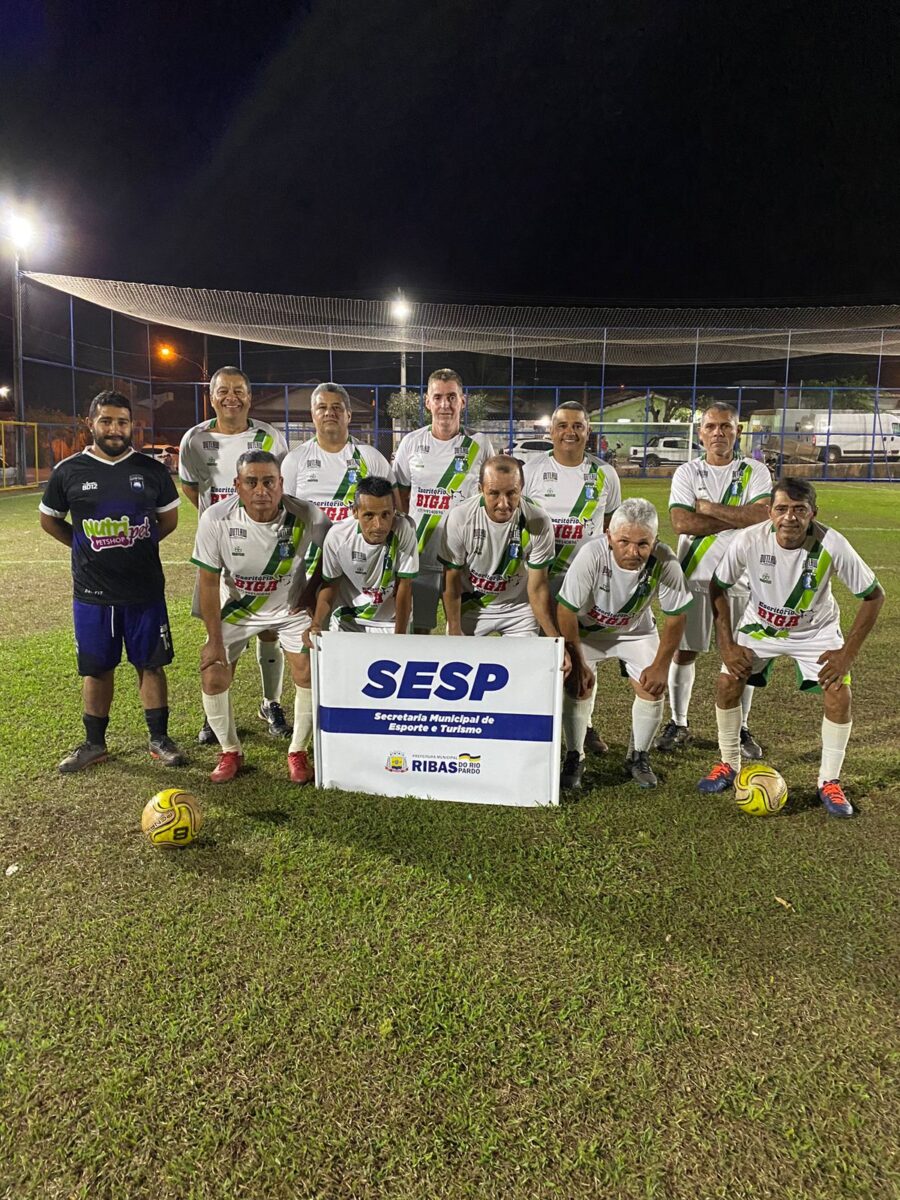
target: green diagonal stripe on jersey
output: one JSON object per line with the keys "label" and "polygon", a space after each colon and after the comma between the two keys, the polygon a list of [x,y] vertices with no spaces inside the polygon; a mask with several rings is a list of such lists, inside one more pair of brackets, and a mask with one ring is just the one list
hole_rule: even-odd
{"label": "green diagonal stripe on jersey", "polygon": [[[455,494],[463,484],[477,457],[479,446],[471,436],[464,435],[460,451],[454,455],[454,459],[436,485],[437,489],[442,489],[451,494]],[[417,527],[418,549],[421,554],[441,522],[440,513],[428,513],[421,518]],[[461,453],[467,457],[464,471],[455,471],[455,462]]]}
{"label": "green diagonal stripe on jersey", "polygon": [[[716,534],[710,534],[693,538],[686,551],[681,563],[682,569],[686,578],[690,578],[699,565],[702,559],[715,542]],[[720,502],[727,506],[736,506],[740,505],[752,474],[752,467],[748,464],[741,471],[740,476],[733,477],[726,499]]]}
{"label": "green diagonal stripe on jersey", "polygon": [[631,597],[618,611],[622,615],[638,611],[645,606],[658,583],[661,575],[662,563],[652,554],[648,559],[642,571]]}
{"label": "green diagonal stripe on jersey", "polygon": [[[498,574],[505,579],[510,579],[516,572],[524,559],[524,553],[530,541],[530,535],[527,529],[524,514],[520,514],[517,527],[509,537],[501,558],[500,569],[490,574]],[[498,594],[489,594],[469,593],[463,599],[463,608],[470,610],[475,607],[484,608],[497,599]],[[520,553],[516,555],[509,553],[513,544],[520,546]]]}
{"label": "green diagonal stripe on jersey", "polygon": [[254,446],[265,451],[271,452],[274,442],[274,438],[264,430],[260,429],[256,431],[253,441]]}
{"label": "green diagonal stripe on jersey", "polygon": [[[599,469],[598,464],[594,463],[582,489],[569,515],[570,520],[580,519],[583,525],[591,518],[596,510],[598,501],[597,496],[598,491],[597,480]],[[566,570],[576,548],[574,542],[563,546],[556,555],[548,571],[551,576]],[[606,479],[601,473],[601,480]]]}
{"label": "green diagonal stripe on jersey", "polygon": [[[399,539],[396,532],[392,532],[385,545],[385,549],[382,561],[382,571],[376,586],[381,591],[386,591],[391,583],[396,570],[399,545]],[[370,603],[363,606],[345,606],[340,610],[345,615],[352,611],[357,619],[372,620],[377,616],[378,605]]]}
{"label": "green diagonal stripe on jersey", "polygon": [[813,578],[815,583],[813,588],[804,587],[804,581],[809,573],[809,569],[805,566],[795,587],[786,601],[783,607],[793,609],[797,612],[805,612],[809,607],[822,580],[824,574],[832,559],[828,551],[824,549],[821,541],[817,537],[806,551],[807,561],[814,560],[816,564]]}
{"label": "green diagonal stripe on jersey", "polygon": [[[261,574],[266,575],[283,576],[290,571],[305,527],[293,514],[287,513],[285,519],[283,531],[274,550]],[[260,610],[269,598],[269,594],[246,596],[239,600],[226,602],[221,611],[221,619],[235,625]],[[289,535],[289,552],[283,556],[279,547],[285,543],[284,532]]]}
{"label": "green diagonal stripe on jersey", "polygon": [[[365,478],[368,474],[368,468],[362,456],[358,447],[354,447],[352,457],[344,476],[335,494],[334,499],[349,507],[353,504],[357,487],[359,480]],[[350,478],[351,474],[355,475],[353,479]]]}

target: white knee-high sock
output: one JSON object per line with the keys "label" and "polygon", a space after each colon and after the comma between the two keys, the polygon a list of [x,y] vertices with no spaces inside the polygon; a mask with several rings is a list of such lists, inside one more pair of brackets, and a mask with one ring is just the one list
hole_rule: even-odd
{"label": "white knee-high sock", "polygon": [[203,706],[209,724],[217,736],[222,752],[231,751],[243,752],[236,730],[230,693],[230,689],[217,695],[202,694]]}
{"label": "white knee-high sock", "polygon": [[718,737],[721,761],[729,765],[737,772],[741,765],[740,738],[742,711],[740,705],[727,709],[721,709],[716,705],[716,715],[718,731]]}
{"label": "white knee-high sock", "polygon": [[753,699],[755,688],[747,684],[744,688],[741,698],[742,722],[742,727],[748,727],[749,714]]}
{"label": "white knee-high sock", "polygon": [[268,702],[273,701],[280,703],[283,685],[284,665],[284,657],[281,647],[278,642],[265,642],[257,637],[256,652],[261,678],[264,699]]}
{"label": "white knee-high sock", "polygon": [[821,733],[822,741],[822,752],[817,786],[821,787],[826,782],[839,779],[844,758],[852,727],[852,721],[842,724],[832,722],[827,717],[823,717]]}
{"label": "white knee-high sock", "polygon": [[584,755],[584,742],[587,730],[590,724],[596,696],[597,686],[595,681],[590,697],[584,700],[574,700],[565,692],[563,698],[562,725],[566,746],[569,751],[577,750],[582,759]]}
{"label": "white knee-high sock", "polygon": [[679,666],[673,661],[670,666],[668,678],[670,706],[673,719],[677,725],[684,726],[688,725],[688,712],[695,679],[695,662]]}
{"label": "white knee-high sock", "polygon": [[305,688],[298,685],[295,692],[293,733],[289,748],[290,753],[301,751],[306,749],[312,734],[313,726],[312,692],[310,688]]}
{"label": "white knee-high sock", "polygon": [[638,753],[648,751],[658,729],[664,713],[664,702],[661,698],[657,701],[647,701],[635,695],[632,708],[632,734],[634,751]]}

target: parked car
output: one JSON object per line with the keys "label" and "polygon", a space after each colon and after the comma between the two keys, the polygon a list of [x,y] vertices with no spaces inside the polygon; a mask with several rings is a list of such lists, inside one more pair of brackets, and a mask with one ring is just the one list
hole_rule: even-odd
{"label": "parked car", "polygon": [[549,438],[532,437],[516,441],[506,452],[523,464],[535,456],[552,450],[553,445]]}
{"label": "parked car", "polygon": [[689,452],[689,443],[687,437],[657,435],[648,439],[646,444],[632,445],[629,451],[629,462],[633,465],[643,465],[647,467],[655,467],[669,463],[683,463],[703,453],[701,447],[695,442]]}
{"label": "parked car", "polygon": [[900,415],[893,413],[849,412],[833,411],[830,415],[826,412],[818,412],[814,414],[812,443],[816,448],[818,461],[839,462],[843,460],[867,460],[873,455],[876,460],[897,459],[900,455]]}
{"label": "parked car", "polygon": [[140,452],[144,453],[162,463],[171,473],[176,474],[178,470],[179,454],[179,447],[171,444],[146,444],[140,448]]}

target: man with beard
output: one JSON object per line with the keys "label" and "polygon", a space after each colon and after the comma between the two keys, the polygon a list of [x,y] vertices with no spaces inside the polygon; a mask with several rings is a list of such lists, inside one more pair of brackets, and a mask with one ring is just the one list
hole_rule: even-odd
{"label": "man with beard", "polygon": [[[106,735],[114,687],[114,672],[120,661],[123,646],[138,675],[139,692],[149,732],[149,754],[167,766],[182,766],[187,759],[168,734],[168,698],[164,668],[173,658],[158,543],[176,528],[179,497],[167,469],[160,463],[133,450],[131,402],[116,391],[102,391],[91,402],[87,423],[94,443],[56,466],[39,505],[41,529],[71,549],[74,587],[74,619],[78,672],[83,680],[85,741],[74,748],[59,764],[60,773],[74,773],[108,758]],[[72,524],[64,519],[71,512]]]}

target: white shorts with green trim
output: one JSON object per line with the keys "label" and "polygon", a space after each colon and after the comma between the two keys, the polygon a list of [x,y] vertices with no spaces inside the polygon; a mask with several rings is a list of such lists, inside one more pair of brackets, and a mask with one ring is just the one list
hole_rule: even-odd
{"label": "white shorts with green trim", "polygon": [[625,673],[633,680],[639,680],[641,673],[653,663],[659,647],[659,635],[655,629],[651,632],[637,636],[619,636],[607,633],[582,633],[580,642],[585,661],[591,665],[610,659],[619,659]]}
{"label": "white shorts with green trim", "polygon": [[229,664],[234,663],[240,656],[253,636],[269,631],[276,632],[278,642],[284,651],[297,654],[304,651],[303,634],[311,626],[311,618],[308,613],[302,612],[295,615],[287,616],[280,619],[269,615],[262,617],[249,616],[238,623],[222,621],[222,634]]}
{"label": "white shorts with green trim", "polygon": [[461,615],[461,625],[465,635],[476,636],[485,636],[496,635],[513,637],[530,636],[538,636],[539,626],[530,604],[526,603],[501,609],[497,609],[490,605],[484,608],[475,607],[469,608],[464,606]]}
{"label": "white shorts with green trim", "polygon": [[[694,601],[685,611],[685,626],[679,649],[697,653],[705,653],[710,649],[714,628],[714,619],[708,584],[688,586]],[[746,608],[749,596],[749,591],[738,584],[729,589],[727,593],[730,609],[732,628],[737,629]]]}
{"label": "white shorts with green trim", "polygon": [[[755,687],[765,687],[777,658],[784,657],[792,659],[795,665],[798,688],[802,691],[822,691],[818,677],[823,665],[817,660],[826,651],[840,648],[845,642],[839,626],[835,624],[824,629],[791,634],[782,638],[768,637],[761,638],[739,632],[735,634],[735,643],[752,651],[754,658],[748,682]],[[843,677],[843,684],[849,685],[852,677],[848,674]],[[721,672],[730,674],[723,664]]]}

